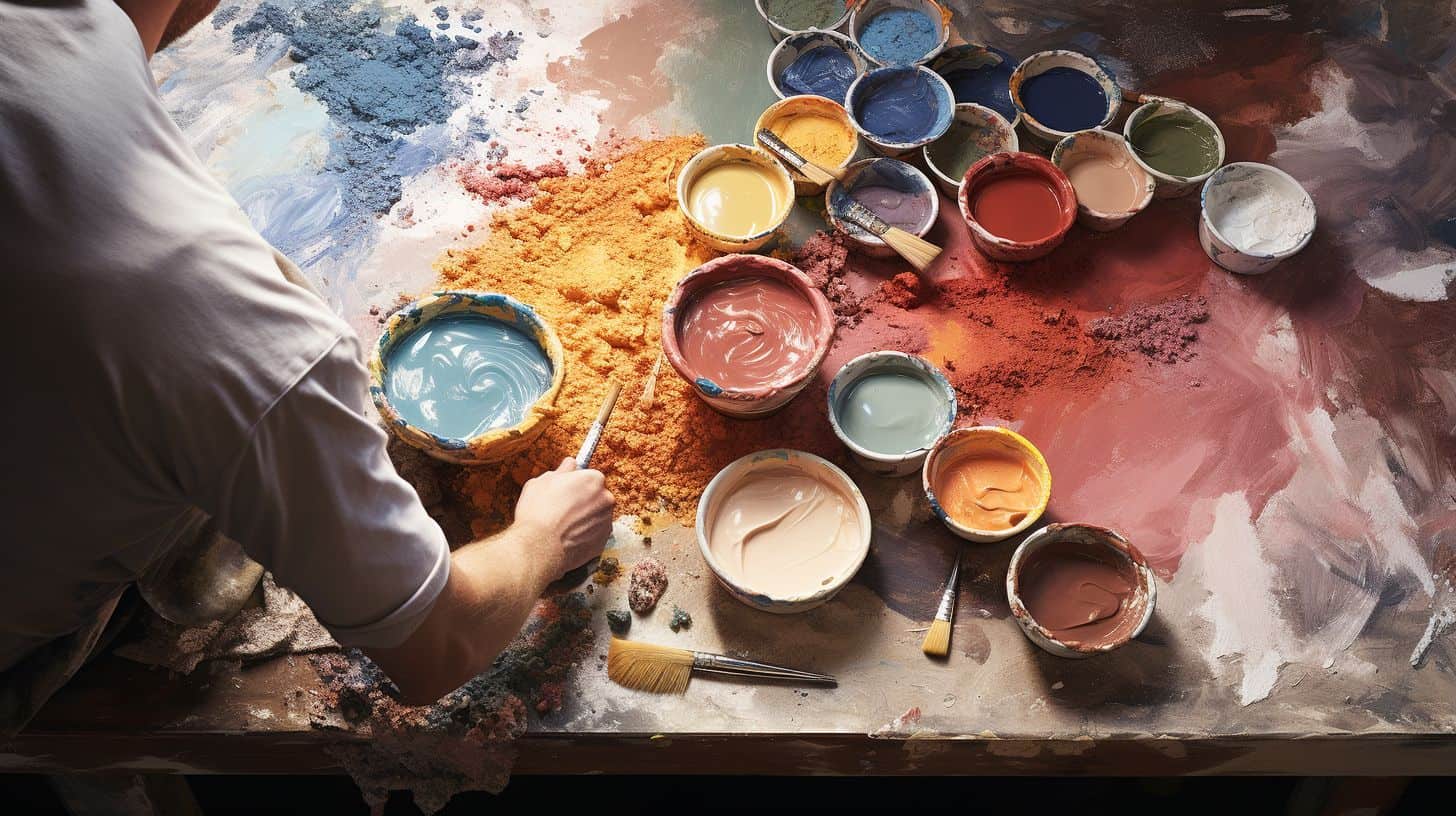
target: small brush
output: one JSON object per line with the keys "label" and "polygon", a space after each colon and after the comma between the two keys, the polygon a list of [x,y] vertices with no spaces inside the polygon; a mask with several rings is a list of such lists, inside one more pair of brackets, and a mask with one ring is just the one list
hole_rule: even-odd
{"label": "small brush", "polygon": [[665,355],[660,352],[647,379],[639,400],[639,406],[643,408],[652,408],[655,404],[655,389],[660,371]]}
{"label": "small brush", "polygon": [[694,671],[734,676],[795,681],[802,683],[837,686],[835,677],[720,655],[633,641],[623,640],[613,637],[609,646],[607,669],[609,679],[627,688],[657,693],[682,693],[686,691],[691,675]]}
{"label": "small brush", "polygon": [[613,411],[621,390],[620,383],[610,382],[608,392],[597,417],[590,429],[576,457],[576,464],[578,469],[586,469],[596,449],[605,426]]}
{"label": "small brush", "polygon": [[928,630],[922,644],[922,652],[928,656],[943,657],[948,654],[951,633],[958,592],[958,580],[960,564],[960,554],[957,550],[949,578],[946,583],[941,601],[934,620]]}
{"label": "small brush", "polygon": [[826,185],[835,180],[843,180],[845,169],[831,170],[820,166],[808,160],[794,150],[768,129],[759,129],[756,138],[768,149],[815,185]]}
{"label": "small brush", "polygon": [[924,272],[940,253],[941,248],[900,228],[891,226],[840,187],[834,191],[833,204],[839,217],[881,238],[918,271]]}

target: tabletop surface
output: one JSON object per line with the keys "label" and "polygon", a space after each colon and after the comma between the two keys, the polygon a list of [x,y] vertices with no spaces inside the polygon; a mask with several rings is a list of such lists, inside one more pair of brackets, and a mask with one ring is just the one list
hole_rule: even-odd
{"label": "tabletop surface", "polygon": [[[694,679],[683,697],[650,697],[611,685],[600,662],[608,638],[602,610],[624,607],[625,580],[590,589],[594,641],[562,690],[560,707],[530,717],[532,739],[730,735],[829,740],[852,737],[1004,739],[1008,756],[1026,741],[1057,742],[1073,758],[1080,743],[1334,738],[1419,743],[1449,762],[1456,725],[1456,651],[1440,629],[1456,612],[1456,348],[1450,283],[1456,276],[1456,25],[1449,8],[1410,3],[1296,3],[1253,8],[1230,2],[1163,4],[1105,1],[1093,3],[951,3],[959,37],[1021,54],[1062,46],[1098,55],[1126,88],[1183,98],[1216,118],[1228,142],[1228,160],[1268,161],[1290,172],[1313,193],[1321,223],[1312,245],[1265,277],[1243,278],[1214,267],[1196,246],[1197,196],[1159,203],[1110,238],[1076,230],[1054,260],[1087,271],[1058,281],[1056,297],[1088,315],[1122,304],[1197,294],[1210,304],[1193,359],[1174,366],[1136,363],[1121,381],[1075,402],[1030,399],[1011,423],[1039,442],[1057,479],[1048,521],[1088,521],[1118,528],[1147,553],[1159,573],[1157,611],[1146,634],[1113,654],[1076,662],[1041,653],[1009,619],[1003,575],[1015,543],[964,546],[928,517],[917,479],[885,480],[852,470],[877,519],[870,559],[835,600],[803,615],[770,616],[741,605],[715,583],[690,528],[657,522],[646,538],[624,521],[608,553],[628,565],[650,554],[668,565],[671,586],[660,610],[633,623],[632,637],[767,660],[837,675],[839,688],[823,690]],[[560,145],[515,132],[513,122],[572,129],[567,161],[613,128],[628,134],[703,132],[709,141],[745,141],[755,116],[774,99],[762,72],[772,42],[751,3],[708,0],[667,4],[613,0],[546,9],[524,2],[491,5],[475,24],[490,32],[518,31],[515,56],[473,76],[448,116],[407,136],[392,158],[403,196],[380,218],[337,191],[350,182],[334,160],[340,126],[330,109],[293,84],[282,44],[238,48],[234,30],[255,15],[250,2],[155,59],[162,98],[194,145],[268,238],[295,258],[331,303],[368,338],[399,293],[427,291],[439,252],[480,240],[465,225],[487,222],[485,206],[460,191],[447,167],[505,144],[513,161],[545,161]],[[318,741],[350,737],[311,726],[307,703],[322,687],[305,656],[172,675],[109,658],[86,670],[35,722],[28,737],[54,754],[66,735],[270,735]],[[965,577],[948,660],[928,661],[918,647],[954,553],[963,552]],[[373,7],[433,23],[432,2]],[[797,242],[815,228],[817,215],[798,213],[789,233]],[[683,634],[666,627],[673,605],[694,617]],[[41,749],[9,749],[7,763],[24,767]],[[298,8],[346,8],[337,0],[300,0]]]}

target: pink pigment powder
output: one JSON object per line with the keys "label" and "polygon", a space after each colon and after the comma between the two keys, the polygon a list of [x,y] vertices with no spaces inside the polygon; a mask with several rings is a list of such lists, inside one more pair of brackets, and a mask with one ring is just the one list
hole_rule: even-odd
{"label": "pink pigment powder", "polygon": [[538,182],[544,179],[565,177],[569,171],[561,160],[554,160],[535,167],[528,167],[520,163],[508,163],[461,167],[458,171],[459,180],[466,190],[480,199],[483,203],[490,204],[506,200],[523,200],[536,195]]}
{"label": "pink pigment powder", "polygon": [[1117,351],[1124,353],[1140,353],[1157,361],[1170,364],[1191,359],[1197,354],[1190,348],[1198,338],[1197,325],[1209,320],[1208,304],[1203,296],[1185,295],[1172,300],[1133,309],[1119,316],[1098,318],[1089,322],[1088,333],[1099,339],[1109,341]]}

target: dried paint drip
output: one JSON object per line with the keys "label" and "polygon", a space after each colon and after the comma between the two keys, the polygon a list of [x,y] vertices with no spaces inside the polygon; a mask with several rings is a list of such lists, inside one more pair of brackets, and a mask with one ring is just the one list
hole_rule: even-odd
{"label": "dried paint drip", "polygon": [[1137,623],[1132,607],[1138,584],[1133,565],[1127,558],[1103,545],[1063,539],[1046,545],[1033,552],[1021,566],[1018,577],[1019,595],[1032,619],[1047,630],[1052,637],[1069,645],[1099,645],[1118,639]]}
{"label": "dried paint drip", "polygon": [[719,388],[746,389],[770,386],[801,374],[814,358],[819,324],[811,304],[802,294],[781,281],[760,277],[725,280],[696,296],[684,308],[678,323],[677,340],[685,361],[700,379],[707,379]]}
{"label": "dried paint drip", "polygon": [[1074,68],[1058,66],[1026,79],[1022,84],[1020,94],[1027,113],[1045,126],[1059,131],[1070,132],[1098,127],[1108,113],[1108,101],[1106,93],[1095,77]]}
{"label": "dried paint drip", "polygon": [[803,467],[789,465],[752,471],[723,493],[706,528],[709,549],[730,582],[752,593],[777,598],[802,597],[824,588],[856,566],[863,553],[862,534],[854,502],[843,490]]}
{"label": "dried paint drip", "polygon": [[466,439],[494,429],[520,425],[532,405],[547,391],[552,379],[552,366],[540,346],[522,331],[495,320],[475,314],[446,315],[425,323],[391,349],[386,362],[386,391],[391,405],[414,426],[449,439]]}

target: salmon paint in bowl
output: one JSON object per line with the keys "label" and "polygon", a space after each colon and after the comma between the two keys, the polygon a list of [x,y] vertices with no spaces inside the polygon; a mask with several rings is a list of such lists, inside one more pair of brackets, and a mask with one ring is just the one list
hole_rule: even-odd
{"label": "salmon paint in bowl", "polygon": [[1045,158],[1024,152],[993,154],[982,159],[970,168],[960,183],[958,203],[975,245],[986,256],[996,260],[1014,262],[1030,261],[1046,256],[1062,243],[1077,214],[1077,198],[1070,181],[1064,173]]}
{"label": "salmon paint in bowl", "polygon": [[731,417],[750,418],[765,416],[783,407],[812,380],[833,341],[835,322],[829,301],[802,271],[782,260],[758,255],[739,254],[720,257],[703,264],[681,280],[670,295],[662,316],[662,342],[665,359],[709,406]]}

